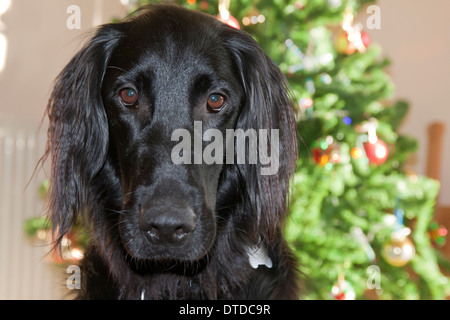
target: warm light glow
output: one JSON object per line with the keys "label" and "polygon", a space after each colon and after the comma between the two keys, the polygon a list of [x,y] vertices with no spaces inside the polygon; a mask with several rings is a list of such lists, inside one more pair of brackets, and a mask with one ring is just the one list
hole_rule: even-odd
{"label": "warm light glow", "polygon": [[71,251],[71,255],[73,259],[78,260],[82,259],[84,255],[82,251],[81,250],[77,248],[73,248]]}
{"label": "warm light glow", "polygon": [[[2,33],[0,33],[0,71],[1,73],[4,69],[6,61],[7,54],[8,42],[6,36]],[[11,0],[0,0],[0,17],[10,8],[11,4]],[[4,31],[6,28],[5,24],[0,20],[0,31]]]}
{"label": "warm light glow", "polygon": [[377,144],[375,150],[375,156],[380,159],[382,159],[386,157],[387,155],[387,150],[385,146],[383,145]]}
{"label": "warm light glow", "polygon": [[362,156],[362,152],[358,147],[357,149],[356,147],[351,150],[351,155],[354,159],[358,159]]}
{"label": "warm light glow", "polygon": [[340,155],[337,153],[333,153],[331,159],[332,157],[332,161],[335,163],[339,163],[340,161]]}
{"label": "warm light glow", "polygon": [[230,0],[219,0],[219,6],[218,4],[219,10],[219,15],[221,20],[224,21],[228,20],[230,16],[229,10],[230,4]]}
{"label": "warm light glow", "polygon": [[307,109],[313,106],[313,99],[309,98],[304,98],[303,100],[302,98],[300,102],[303,107]]}
{"label": "warm light glow", "polygon": [[0,15],[4,14],[10,7],[11,5],[11,0],[0,0]]}
{"label": "warm light glow", "polygon": [[320,159],[320,164],[321,166],[325,166],[329,161],[329,156],[327,155],[323,155]]}

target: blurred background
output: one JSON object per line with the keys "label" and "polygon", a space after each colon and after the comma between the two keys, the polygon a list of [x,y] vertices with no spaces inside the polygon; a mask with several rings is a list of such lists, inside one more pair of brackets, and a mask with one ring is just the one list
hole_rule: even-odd
{"label": "blurred background", "polygon": [[[48,174],[49,170],[41,170],[31,179],[36,166],[45,148],[47,122],[43,116],[54,79],[86,40],[86,34],[95,26],[129,14],[130,6],[128,2],[116,0],[0,0],[0,246],[0,299],[60,299],[64,290],[64,284],[58,276],[54,266],[45,256],[49,248],[28,237],[24,231],[23,225],[26,220],[43,214],[44,203],[38,191]],[[382,48],[382,56],[388,57],[393,62],[386,70],[396,88],[392,100],[403,99],[409,102],[410,109],[397,131],[417,139],[419,147],[417,152],[406,160],[404,169],[420,176],[428,176],[441,182],[441,187],[438,195],[435,220],[446,227],[450,227],[450,134],[450,108],[447,104],[450,97],[450,21],[448,17],[450,2],[445,0],[426,1],[422,0],[378,0],[381,16],[381,29],[366,30],[372,41]],[[70,29],[66,23],[74,11],[67,11],[73,4],[80,8],[79,28]],[[291,2],[298,8],[309,5],[306,1],[273,1],[273,5],[286,7]],[[367,17],[366,4],[359,9],[362,13],[354,18],[364,22]],[[267,1],[239,1],[249,6],[265,3],[267,9]],[[439,248],[444,254],[449,251],[447,245]],[[211,3],[209,11],[216,9]]]}

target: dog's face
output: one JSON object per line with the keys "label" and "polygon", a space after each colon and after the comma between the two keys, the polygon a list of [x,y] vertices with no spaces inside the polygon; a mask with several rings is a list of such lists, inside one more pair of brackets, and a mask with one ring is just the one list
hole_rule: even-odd
{"label": "dog's face", "polygon": [[[112,256],[124,252],[137,261],[196,261],[205,256],[214,245],[234,249],[230,242],[252,247],[260,241],[269,244],[279,242],[281,225],[286,214],[289,180],[293,173],[297,157],[297,133],[292,104],[283,74],[248,34],[225,25],[213,17],[173,6],[153,5],[144,9],[140,14],[121,23],[101,26],[95,35],[71,61],[58,77],[47,108],[50,121],[47,155],[51,155],[52,167],[49,205],[53,229],[59,240],[68,233],[79,214],[85,214],[91,227],[91,241],[105,261],[112,261]],[[232,129],[248,133],[248,139],[259,138],[256,145],[244,139],[238,147],[238,138],[226,134]],[[267,167],[267,156],[278,156],[276,170],[270,174],[262,173]],[[219,161],[205,161],[205,154]],[[223,145],[211,151],[211,143]],[[245,161],[239,161],[243,146]]]}
{"label": "dog's face", "polygon": [[199,14],[194,21],[184,17],[151,15],[147,20],[134,20],[122,26],[123,36],[113,51],[107,67],[102,87],[102,97],[109,124],[110,140],[109,154],[120,177],[123,199],[122,213],[119,224],[121,239],[129,254],[136,258],[149,259],[168,258],[172,259],[195,260],[203,256],[214,241],[216,229],[216,197],[223,164],[194,163],[195,152],[193,143],[191,164],[175,164],[171,156],[177,141],[172,141],[173,133],[180,129],[187,129],[194,142],[194,122],[201,123],[203,132],[213,128],[225,133],[227,129],[235,129],[242,107],[243,99],[242,82],[230,52],[218,36],[214,23]]}

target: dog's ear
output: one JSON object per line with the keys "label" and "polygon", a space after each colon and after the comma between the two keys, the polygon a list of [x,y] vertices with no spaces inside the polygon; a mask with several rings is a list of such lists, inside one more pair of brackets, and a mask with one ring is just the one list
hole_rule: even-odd
{"label": "dog's ear", "polygon": [[[290,179],[292,178],[298,158],[298,142],[293,100],[290,95],[286,79],[278,67],[262,50],[253,38],[244,32],[225,26],[224,37],[225,43],[233,55],[245,92],[245,102],[237,123],[237,129],[254,129],[258,132],[266,133],[260,129],[267,129],[267,143],[260,138],[266,135],[259,136],[259,160],[257,165],[238,165],[241,177],[246,185],[245,189],[250,205],[248,209],[256,213],[258,217],[257,235],[270,243],[278,239],[280,228],[285,219],[288,205]],[[269,155],[273,161],[268,165],[262,165],[260,161],[265,158],[261,151],[261,143],[269,145]],[[269,170],[268,166],[272,166]]]}
{"label": "dog's ear", "polygon": [[111,24],[100,27],[92,38],[72,59],[57,78],[47,106],[46,114],[49,118],[48,141],[44,159],[50,156],[51,162],[51,169],[49,195],[49,214],[57,246],[64,235],[70,231],[76,219],[78,213],[85,211],[89,206],[89,200],[92,196],[89,186],[93,178],[100,170],[106,158],[108,139],[108,128],[106,115],[101,96],[101,87],[108,61],[115,45],[120,38],[119,31]]}

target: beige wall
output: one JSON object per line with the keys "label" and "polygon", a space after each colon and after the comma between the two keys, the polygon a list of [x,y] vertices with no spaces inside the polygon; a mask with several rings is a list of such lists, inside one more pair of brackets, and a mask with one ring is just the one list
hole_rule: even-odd
{"label": "beige wall", "polygon": [[[21,123],[25,122],[33,125],[41,121],[53,80],[79,48],[87,31],[91,29],[95,21],[102,23],[110,21],[112,17],[123,14],[124,11],[119,0],[12,0],[12,4],[9,10],[3,15],[2,20],[6,26],[4,33],[8,40],[8,49],[5,69],[0,74],[0,123],[13,120]],[[69,16],[66,12],[68,5],[77,4],[81,10],[81,30],[69,30],[66,26],[66,21]]]}
{"label": "beige wall", "polygon": [[427,155],[427,126],[434,121],[440,121],[446,123],[446,130],[444,138],[443,155],[441,169],[441,183],[440,204],[450,206],[450,20],[448,16],[450,9],[450,1],[446,0],[379,0],[378,4],[381,9],[381,30],[374,30],[370,32],[373,41],[381,45],[385,55],[391,59],[393,63],[389,70],[396,88],[396,97],[408,100],[410,104],[410,111],[401,128],[401,132],[411,135],[418,139],[420,147],[411,168],[419,174],[425,175]]}
{"label": "beige wall", "polygon": [[[25,219],[38,216],[43,212],[43,202],[38,195],[39,184],[46,178],[42,171],[26,186],[43,151],[45,140],[46,125],[37,133],[54,79],[64,66],[80,47],[84,35],[93,25],[111,21],[112,17],[125,14],[119,0],[13,0],[10,9],[0,18],[4,26],[0,30],[8,39],[8,47],[5,67],[0,74],[0,299],[58,299],[64,297],[60,294],[65,291],[65,270],[56,268],[47,263],[44,257],[49,248],[43,247],[43,243],[30,240],[24,234],[23,223]],[[67,6],[77,4],[81,10],[81,30],[69,30],[66,26]],[[4,1],[0,0],[0,7]]]}

